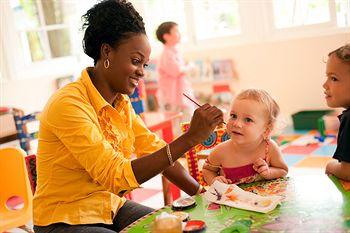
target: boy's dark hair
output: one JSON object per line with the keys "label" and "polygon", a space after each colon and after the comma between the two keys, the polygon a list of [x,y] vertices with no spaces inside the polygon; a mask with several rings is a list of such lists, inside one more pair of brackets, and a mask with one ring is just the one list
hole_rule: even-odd
{"label": "boy's dark hair", "polygon": [[178,24],[174,22],[170,21],[166,22],[164,22],[158,26],[157,30],[156,31],[156,35],[158,40],[164,44],[167,42],[163,39],[164,34],[170,33],[171,29],[175,26],[178,26]]}
{"label": "boy's dark hair", "polygon": [[350,44],[346,44],[346,45],[340,47],[333,51],[328,54],[328,56],[331,56],[332,54],[336,54],[336,56],[340,59],[345,62],[350,62]]}
{"label": "boy's dark hair", "polygon": [[85,30],[83,41],[83,45],[84,51],[89,57],[93,58],[95,66],[100,56],[100,49],[102,44],[106,43],[115,48],[124,40],[127,39],[136,34],[146,34],[143,19],[134,8],[133,5],[125,0],[105,0],[91,7],[82,17],[83,23],[82,29]]}

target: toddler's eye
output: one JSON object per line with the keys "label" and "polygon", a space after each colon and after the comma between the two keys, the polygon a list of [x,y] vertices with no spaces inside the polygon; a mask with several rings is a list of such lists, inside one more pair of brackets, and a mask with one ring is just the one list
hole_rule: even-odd
{"label": "toddler's eye", "polygon": [[254,121],[250,118],[245,118],[245,122],[249,122],[249,123]]}
{"label": "toddler's eye", "polygon": [[146,68],[150,65],[147,64],[144,64],[143,67]]}
{"label": "toddler's eye", "polygon": [[331,81],[338,81],[338,79],[334,76],[332,76],[330,77]]}
{"label": "toddler's eye", "polygon": [[237,119],[237,115],[235,114],[230,114],[231,119]]}

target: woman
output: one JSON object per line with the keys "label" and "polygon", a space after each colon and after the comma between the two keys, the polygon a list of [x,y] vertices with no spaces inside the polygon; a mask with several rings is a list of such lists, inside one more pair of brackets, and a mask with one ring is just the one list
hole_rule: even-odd
{"label": "woman", "polygon": [[[122,198],[123,193],[131,191],[147,180],[162,172],[171,181],[191,196],[200,191],[200,186],[184,169],[176,160],[185,152],[198,143],[206,139],[218,124],[223,121],[222,112],[215,107],[206,104],[195,111],[190,128],[186,133],[168,145],[147,129],[141,119],[134,113],[127,95],[133,93],[140,79],[144,77],[144,68],[147,64],[151,50],[145,31],[144,24],[141,17],[129,2],[122,0],[107,0],[95,5],[83,16],[85,20],[84,27],[86,29],[83,42],[85,53],[94,60],[94,66],[84,69],[79,80],[62,88],[51,97],[41,115],[39,138],[37,174],[38,172],[37,188],[34,199],[34,231],[39,232],[117,232],[139,218],[152,211],[152,209]],[[138,159],[130,160],[132,154],[136,155]]]}

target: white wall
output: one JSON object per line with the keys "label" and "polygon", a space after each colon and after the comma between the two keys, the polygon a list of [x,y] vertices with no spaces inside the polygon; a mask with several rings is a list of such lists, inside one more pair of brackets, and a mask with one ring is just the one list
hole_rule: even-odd
{"label": "white wall", "polygon": [[318,109],[327,107],[324,100],[322,85],[325,78],[325,66],[324,59],[330,51],[345,44],[350,42],[350,34],[341,33],[329,36],[287,40],[281,41],[228,47],[187,53],[186,56],[189,60],[208,58],[212,59],[225,58],[233,58],[240,77],[236,90],[253,87],[265,89],[275,97],[281,108],[282,114],[286,116],[297,111],[307,109]]}
{"label": "white wall", "polygon": [[[350,34],[343,33],[327,36],[299,39],[226,47],[185,53],[186,57],[190,59],[204,59],[231,58],[235,61],[240,77],[238,89],[252,87],[263,88],[270,92],[277,100],[281,107],[283,115],[286,115],[304,109],[314,109],[326,107],[323,96],[322,84],[324,80],[325,66],[323,59],[328,52],[350,41]],[[14,106],[22,109],[26,112],[39,111],[43,108],[50,95],[54,92],[55,88],[54,76],[45,78],[24,80],[9,80],[2,83],[0,89],[1,94],[0,103],[1,106]]]}
{"label": "white wall", "polygon": [[1,83],[1,106],[7,106],[16,107],[22,109],[27,113],[35,111],[40,111],[44,106],[48,99],[54,91],[56,87],[55,86],[54,78],[50,78],[46,78],[36,79],[12,80],[7,80]]}

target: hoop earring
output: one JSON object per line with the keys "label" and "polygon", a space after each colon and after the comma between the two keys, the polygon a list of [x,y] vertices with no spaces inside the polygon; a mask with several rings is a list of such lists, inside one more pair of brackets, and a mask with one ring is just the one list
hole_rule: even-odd
{"label": "hoop earring", "polygon": [[104,63],[104,68],[107,69],[109,68],[110,64],[109,59],[108,61],[108,57],[104,62],[103,65]]}

